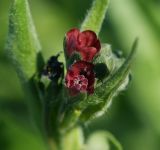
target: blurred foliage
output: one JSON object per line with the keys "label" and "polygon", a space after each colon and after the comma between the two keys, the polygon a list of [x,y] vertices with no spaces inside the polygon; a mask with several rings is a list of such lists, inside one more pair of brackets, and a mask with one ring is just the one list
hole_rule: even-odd
{"label": "blurred foliage", "polygon": [[[89,124],[85,129],[87,137],[92,131],[102,129],[107,129],[117,138],[126,150],[159,150],[160,146],[160,93],[160,63],[159,59],[160,39],[160,0],[120,0],[122,1],[111,0],[109,11],[108,13],[100,35],[101,41],[111,43],[116,52],[120,49],[124,51],[124,55],[130,48],[134,38],[139,36],[139,47],[135,64],[133,70],[133,80],[127,91],[114,101],[111,108],[105,116],[98,120],[93,121],[93,124]],[[8,11],[12,0],[1,0],[0,3],[0,80],[0,149],[7,150],[26,150],[31,149],[36,150],[45,150],[45,146],[41,138],[30,120],[28,110],[26,109],[23,92],[17,77],[12,67],[6,58],[4,50],[7,33],[8,21]],[[72,27],[77,27],[83,19],[88,9],[91,4],[91,0],[77,0],[76,2],[73,0],[35,0],[33,1],[29,0],[38,35],[42,44],[43,53],[46,59],[50,56],[62,50],[63,44],[62,44],[65,32]],[[28,127],[32,125],[32,130]]]}

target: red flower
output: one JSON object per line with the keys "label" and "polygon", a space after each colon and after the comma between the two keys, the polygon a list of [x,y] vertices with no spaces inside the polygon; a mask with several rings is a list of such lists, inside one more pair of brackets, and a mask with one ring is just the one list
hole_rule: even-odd
{"label": "red flower", "polygon": [[70,56],[75,52],[79,52],[81,54],[82,60],[87,61],[92,61],[93,57],[99,52],[101,47],[100,42],[96,35],[93,31],[88,30],[81,32],[77,29],[71,29],[71,30],[67,32],[66,37],[66,49],[68,56]]}
{"label": "red flower", "polygon": [[94,91],[95,73],[94,75],[93,68],[94,67],[91,63],[83,61],[78,61],[71,66],[70,67],[67,72],[66,79],[65,77],[66,88],[67,86],[70,90],[71,95],[75,95],[79,93],[80,92],[88,92],[88,94],[92,94]]}

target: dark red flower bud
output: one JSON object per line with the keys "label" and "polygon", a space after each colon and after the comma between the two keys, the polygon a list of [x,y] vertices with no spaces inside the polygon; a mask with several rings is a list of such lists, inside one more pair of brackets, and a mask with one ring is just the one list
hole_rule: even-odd
{"label": "dark red flower bud", "polygon": [[84,92],[88,92],[86,93],[91,94],[95,91],[94,90],[95,74],[93,70],[94,65],[88,62],[82,61],[77,61],[77,62],[70,66],[70,67],[67,72],[66,78],[65,79],[66,87],[70,89],[70,91],[71,95],[75,95],[79,93],[79,92],[83,93]]}
{"label": "dark red flower bud", "polygon": [[70,56],[75,52],[79,52],[81,54],[82,60],[87,61],[92,61],[93,57],[99,52],[101,47],[100,42],[96,35],[93,31],[88,30],[81,32],[77,29],[71,29],[66,35],[66,49],[68,56]]}

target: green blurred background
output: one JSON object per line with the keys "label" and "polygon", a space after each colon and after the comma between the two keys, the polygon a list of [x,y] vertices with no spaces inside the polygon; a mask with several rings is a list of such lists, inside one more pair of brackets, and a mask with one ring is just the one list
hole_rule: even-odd
{"label": "green blurred background", "polygon": [[[160,150],[160,0],[110,0],[110,6],[100,35],[101,41],[112,44],[112,48],[116,51],[123,50],[125,56],[129,51],[135,37],[139,36],[139,44],[136,59],[132,68],[132,81],[127,90],[121,93],[119,97],[115,99],[111,107],[106,115],[90,124],[85,127],[85,133],[89,134],[95,130],[104,129],[110,131],[122,144],[125,150]],[[4,48],[7,34],[8,22],[8,13],[12,0],[1,0],[0,3],[0,150],[45,150],[45,145],[42,140],[37,131],[29,128],[33,125],[29,118],[29,113],[25,105],[23,92],[16,74],[14,70],[6,58]],[[43,48],[43,53],[46,59],[50,56],[56,53],[62,49],[64,35],[66,31],[73,27],[78,27],[82,21],[88,9],[90,8],[92,0],[35,0],[33,1],[29,0],[32,14],[36,26],[37,32]]]}

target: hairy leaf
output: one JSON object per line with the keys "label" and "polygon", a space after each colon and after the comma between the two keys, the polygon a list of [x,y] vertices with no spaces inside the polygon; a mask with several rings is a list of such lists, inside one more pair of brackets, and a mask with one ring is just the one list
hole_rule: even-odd
{"label": "hairy leaf", "polygon": [[104,20],[107,9],[108,8],[109,0],[94,0],[91,8],[88,12],[88,13],[84,21],[81,26],[81,30],[83,31],[84,30],[91,30],[97,33],[97,35],[99,34],[103,21]]}
{"label": "hairy leaf", "polygon": [[23,82],[31,78],[36,71],[37,70],[38,56],[39,53],[41,48],[38,40],[37,37],[30,12],[29,6],[27,0],[14,0],[11,9],[10,7],[9,24],[9,29],[8,38],[6,46],[7,51],[9,56],[12,60],[12,62],[14,65],[20,78],[21,78]]}
{"label": "hairy leaf", "polygon": [[[130,55],[128,57],[118,70],[113,74],[111,74],[111,76],[105,81],[101,84],[101,83],[97,86],[96,91],[98,91],[97,93],[100,97],[105,98],[108,94],[109,93],[112,91],[117,90],[119,88],[126,78],[130,70],[130,69],[134,56],[137,45],[138,40],[136,39],[132,47],[132,49]],[[102,92],[105,92],[105,94],[103,93],[102,95]]]}
{"label": "hairy leaf", "polygon": [[38,96],[33,80],[33,76],[40,67],[40,66],[43,61],[43,59],[40,52],[41,48],[41,47],[36,34],[35,29],[30,12],[29,5],[27,0],[14,0],[10,9],[9,20],[9,26],[8,37],[6,45],[6,50],[9,57],[15,68],[25,90],[26,94],[26,101],[28,104],[31,115],[34,119],[33,119],[39,127],[40,129],[41,123],[41,103]]}
{"label": "hairy leaf", "polygon": [[[86,107],[80,117],[80,120],[85,121],[89,120],[102,115],[108,110],[108,108],[110,105],[114,96],[116,95],[121,91],[125,89],[128,84],[129,80],[129,75],[130,69],[134,56],[138,40],[135,40],[130,54],[123,64],[122,65],[122,60],[118,58],[112,56],[112,61],[108,61],[106,64],[112,68],[110,74],[110,75],[100,82],[98,82],[97,86],[93,95],[89,96],[88,95],[87,101],[82,102]],[[98,57],[96,61],[98,64],[98,61],[103,62],[104,62],[105,58],[104,61],[101,55],[99,60]],[[108,50],[106,48],[106,54]],[[107,56],[107,55],[104,55],[104,57]]]}

